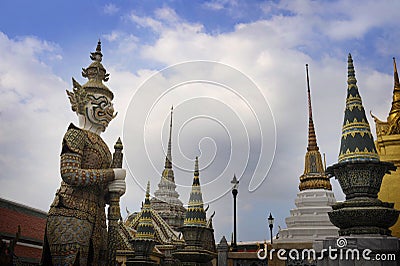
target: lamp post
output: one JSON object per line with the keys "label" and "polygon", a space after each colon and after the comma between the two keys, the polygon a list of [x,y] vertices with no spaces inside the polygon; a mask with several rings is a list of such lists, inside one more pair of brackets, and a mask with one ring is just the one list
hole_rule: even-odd
{"label": "lamp post", "polygon": [[232,251],[237,251],[237,240],[236,221],[236,200],[238,192],[238,186],[239,182],[236,177],[235,174],[231,182],[233,185],[232,190],[233,200],[234,208],[233,206],[234,212],[234,231],[233,236]]}
{"label": "lamp post", "polygon": [[270,228],[270,233],[271,245],[273,242],[273,237],[272,232],[273,228],[274,218],[273,218],[271,213],[270,213],[268,218],[269,230]]}

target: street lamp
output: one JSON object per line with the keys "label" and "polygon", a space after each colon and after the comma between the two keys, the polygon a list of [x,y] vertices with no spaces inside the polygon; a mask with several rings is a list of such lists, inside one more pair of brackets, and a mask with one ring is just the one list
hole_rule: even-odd
{"label": "street lamp", "polygon": [[274,218],[273,218],[271,213],[270,212],[268,219],[269,228],[270,230],[271,244],[273,243],[273,237],[272,232],[273,228]]}
{"label": "street lamp", "polygon": [[233,236],[232,251],[237,251],[237,239],[236,222],[236,199],[238,192],[238,186],[239,182],[234,173],[234,176],[231,182],[233,184],[232,191],[234,206],[234,231]]}

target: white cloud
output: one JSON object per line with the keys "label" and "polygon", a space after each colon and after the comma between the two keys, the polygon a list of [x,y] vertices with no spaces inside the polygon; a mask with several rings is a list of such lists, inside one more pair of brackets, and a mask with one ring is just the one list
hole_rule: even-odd
{"label": "white cloud", "polygon": [[106,4],[103,9],[103,12],[108,15],[112,15],[116,14],[120,9],[114,4],[110,3],[108,4]]}
{"label": "white cloud", "polygon": [[[43,201],[47,201],[47,196],[39,188],[47,187],[58,183],[58,156],[60,149],[60,137],[67,126],[64,121],[69,117],[68,112],[69,107],[65,93],[66,83],[52,73],[50,67],[38,59],[43,53],[51,53],[58,48],[47,42],[31,37],[15,39],[9,39],[5,34],[0,33],[0,59],[2,63],[0,67],[0,92],[2,96],[0,100],[0,117],[2,126],[0,130],[0,151],[1,149],[0,166],[2,172],[0,176],[0,186],[4,197],[14,199],[20,194],[24,195],[26,202],[34,206],[43,208]],[[35,183],[36,189],[29,189],[31,183]]]}
{"label": "white cloud", "polygon": [[155,15],[157,18],[168,22],[171,23],[177,22],[179,19],[178,15],[176,13],[174,9],[167,7],[163,7],[165,8],[160,8],[155,10]]}
{"label": "white cloud", "polygon": [[128,18],[133,22],[140,26],[141,27],[148,27],[157,32],[161,30],[163,27],[162,28],[162,23],[159,21],[150,17],[142,17],[137,15],[133,13],[131,13]]}
{"label": "white cloud", "polygon": [[280,1],[277,5],[270,6],[265,4],[268,8],[264,11],[268,12],[272,9],[276,12],[291,12],[293,17],[298,17],[305,21],[309,21],[313,22],[318,31],[325,34],[334,40],[339,41],[362,37],[370,30],[378,27],[393,26],[397,21],[397,11],[400,6],[399,2],[389,1],[375,1],[371,0],[362,2],[362,4],[344,0],[325,2],[302,0],[292,1],[291,0]]}
{"label": "white cloud", "polygon": [[203,5],[205,8],[213,10],[220,10],[224,8],[224,3],[223,5],[222,1],[207,1],[209,2],[205,2]]}

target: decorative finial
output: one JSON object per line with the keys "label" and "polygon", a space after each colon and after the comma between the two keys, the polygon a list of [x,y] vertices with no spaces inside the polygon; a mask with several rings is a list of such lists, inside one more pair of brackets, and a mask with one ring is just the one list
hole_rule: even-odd
{"label": "decorative finial", "polygon": [[307,149],[308,151],[315,150],[319,150],[317,143],[315,131],[312,114],[311,95],[310,90],[309,73],[308,68],[308,64],[306,64],[306,69],[307,85],[308,105],[309,122],[308,137],[308,145]]}
{"label": "decorative finial", "polygon": [[118,149],[122,150],[123,149],[123,145],[121,139],[120,138],[120,136],[114,146],[114,149]]}
{"label": "decorative finial", "polygon": [[148,181],[146,191],[146,199],[149,199],[150,197],[150,181]]}
{"label": "decorative finial", "polygon": [[103,61],[102,60],[102,56],[103,56],[101,52],[101,42],[99,38],[99,40],[96,48],[96,52],[91,52],[91,57],[90,55],[91,60],[99,62]]}
{"label": "decorative finial", "polygon": [[351,55],[349,52],[348,57],[348,79],[347,81],[348,85],[352,84],[356,84],[357,82],[357,81],[355,77],[355,68],[354,70],[353,60]]}

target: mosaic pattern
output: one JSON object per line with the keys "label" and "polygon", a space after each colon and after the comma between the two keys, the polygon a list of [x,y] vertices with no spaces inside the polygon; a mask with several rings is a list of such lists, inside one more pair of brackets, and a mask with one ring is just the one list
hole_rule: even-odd
{"label": "mosaic pattern", "polygon": [[379,161],[379,157],[376,151],[373,139],[367,119],[365,115],[365,112],[362,101],[358,90],[353,61],[350,53],[348,59],[348,78],[347,82],[348,86],[344,119],[342,130],[342,136],[338,163],[339,162],[356,161]]}

